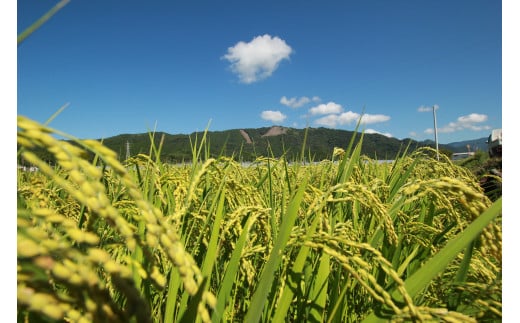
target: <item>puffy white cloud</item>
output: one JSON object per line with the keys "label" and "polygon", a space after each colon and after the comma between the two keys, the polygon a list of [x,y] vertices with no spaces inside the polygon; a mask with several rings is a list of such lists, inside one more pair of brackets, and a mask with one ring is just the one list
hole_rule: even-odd
{"label": "puffy white cloud", "polygon": [[242,41],[238,42],[235,46],[228,48],[227,54],[222,57],[231,63],[231,70],[238,75],[240,81],[247,84],[269,77],[278,67],[281,61],[285,59],[289,59],[290,54],[293,52],[292,48],[286,44],[286,42],[278,37],[273,37],[267,34],[255,37],[252,41],[247,43]]}
{"label": "puffy white cloud", "polygon": [[[488,130],[492,128],[487,125],[480,125],[478,124],[487,121],[488,116],[483,114],[471,113],[471,114],[459,117],[456,122],[451,122],[447,125],[442,127],[438,127],[437,130],[438,133],[452,133],[457,131],[466,130],[471,130],[475,131]],[[434,132],[433,128],[425,129],[425,133],[430,134]]]}
{"label": "puffy white cloud", "polygon": [[316,120],[315,119],[315,124],[318,125],[325,126],[329,127],[334,128],[337,126],[338,122],[338,117],[340,116],[333,114],[332,114],[320,118]]}
{"label": "puffy white cloud", "polygon": [[367,114],[362,115],[361,124],[371,124],[385,122],[391,119],[390,118],[390,117],[385,115],[379,114],[373,115]]}
{"label": "puffy white cloud", "polygon": [[468,124],[484,122],[487,121],[487,115],[481,114],[471,113],[471,114],[464,116],[459,117],[457,120],[459,124],[463,124],[464,125]]}
{"label": "puffy white cloud", "polygon": [[305,96],[298,98],[296,97],[288,98],[284,96],[280,99],[280,103],[284,105],[288,106],[292,108],[298,108],[310,102],[320,102],[321,100],[318,96],[314,96],[311,98]]}
{"label": "puffy white cloud", "polygon": [[360,117],[360,114],[350,111],[342,113],[338,116],[338,120],[341,125],[348,124],[350,124],[358,121]]}
{"label": "puffy white cloud", "polygon": [[261,118],[268,121],[275,123],[283,122],[286,118],[287,116],[280,112],[281,111],[276,111],[266,110],[261,113]]}
{"label": "puffy white cloud", "polygon": [[281,104],[288,106],[292,108],[297,108],[302,106],[310,102],[312,100],[305,96],[299,98],[293,97],[289,99],[285,96],[283,96],[280,101]]}
{"label": "puffy white cloud", "polygon": [[365,114],[362,117],[360,114],[350,111],[339,114],[330,114],[324,117],[315,120],[316,124],[330,127],[334,128],[338,125],[341,125],[357,123],[359,120],[361,118],[361,124],[371,124],[383,122],[390,120],[389,116],[379,114],[375,115]]}
{"label": "puffy white cloud", "polygon": [[310,108],[309,112],[313,115],[322,115],[327,114],[340,113],[342,110],[342,106],[336,103],[332,102],[328,102],[327,104],[320,104],[317,106]]}
{"label": "puffy white cloud", "polygon": [[339,116],[339,118],[340,124],[344,124],[357,123],[360,117],[361,117],[361,124],[371,124],[383,122],[390,120],[390,117],[385,115],[378,114],[374,115],[369,114],[365,114],[361,116],[360,114],[350,111],[347,112],[343,113]]}

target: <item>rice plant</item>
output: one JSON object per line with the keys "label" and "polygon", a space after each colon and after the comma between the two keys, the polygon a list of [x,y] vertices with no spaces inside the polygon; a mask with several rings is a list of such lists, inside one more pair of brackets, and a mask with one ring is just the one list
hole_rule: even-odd
{"label": "rice plant", "polygon": [[[161,145],[155,146],[154,134],[150,132],[150,151],[120,162],[117,155],[97,141],[78,139],[22,116],[18,116],[18,157],[38,168],[35,172],[18,171],[18,223],[17,228],[18,320],[28,322],[48,321],[53,322],[296,322],[455,321],[468,322],[501,320],[501,198],[493,203],[486,197],[472,173],[446,159],[436,160],[428,149],[403,154],[392,163],[379,163],[360,154],[362,142],[335,151],[332,160],[314,163],[288,162],[285,158],[261,157],[247,167],[239,163],[240,157],[207,158],[208,144],[204,136],[193,143],[193,161],[182,165],[170,165],[160,161]],[[34,152],[43,150],[56,157],[56,165],[48,165]],[[56,133],[70,140],[57,140]]]}

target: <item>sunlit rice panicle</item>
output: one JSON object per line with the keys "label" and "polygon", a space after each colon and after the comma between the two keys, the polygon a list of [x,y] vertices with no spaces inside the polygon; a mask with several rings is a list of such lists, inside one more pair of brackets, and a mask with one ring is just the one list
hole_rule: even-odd
{"label": "sunlit rice panicle", "polygon": [[[338,242],[334,240],[334,238],[323,234],[310,240],[304,241],[303,244],[312,248],[323,251],[333,257],[334,260],[339,262],[343,269],[353,276],[357,282],[363,286],[370,294],[374,299],[386,305],[390,308],[397,314],[401,314],[401,309],[396,305],[387,291],[377,283],[377,279],[370,274],[372,263],[368,263],[360,258],[359,250],[355,250],[361,244],[350,243],[351,247],[354,247],[353,252],[348,252],[348,249],[339,247]],[[380,265],[387,266],[389,265],[384,258],[379,259],[383,261]]]}
{"label": "sunlit rice panicle", "polygon": [[[337,203],[349,201],[356,201],[367,207],[366,210],[374,214],[383,224],[389,243],[394,244],[396,243],[398,238],[394,228],[393,221],[389,216],[387,207],[381,201],[372,191],[366,188],[366,186],[350,182],[344,182],[346,183],[339,184],[334,191],[336,196],[330,196],[327,198],[327,202],[332,203]],[[367,214],[364,216],[370,216],[373,214]]]}
{"label": "sunlit rice panicle", "polygon": [[267,252],[272,248],[272,242],[270,228],[268,221],[269,209],[253,206],[248,207],[244,206],[238,208],[233,212],[227,215],[227,218],[223,225],[222,236],[222,241],[224,248],[235,249],[235,239],[241,235],[243,230],[242,224],[244,216],[253,219],[254,227],[250,229],[251,235],[241,253],[241,266],[240,268],[242,276],[246,279],[249,284],[253,284],[255,277],[259,274],[254,264],[254,259],[259,256],[264,257]]}
{"label": "sunlit rice panicle", "polygon": [[[105,285],[98,275],[98,266],[104,266],[109,260],[109,255],[95,247],[100,239],[94,234],[77,229],[74,221],[59,214],[50,209],[35,209],[32,214],[20,211],[19,217],[27,219],[32,217],[32,227],[18,227],[18,287],[23,293],[19,295],[19,301],[33,311],[39,312],[54,319],[58,314],[65,317],[83,317],[89,320],[104,317],[116,322],[116,308],[104,290]],[[39,272],[46,272],[51,280],[69,289],[68,301],[59,297],[54,300],[48,300],[48,305],[41,307],[38,302],[42,295],[54,291],[50,283],[46,286],[33,280],[34,275]],[[100,303],[106,305],[97,314],[89,313],[88,303]],[[81,244],[86,253],[71,247],[74,243]],[[116,268],[120,268],[119,274],[123,274],[126,267],[116,263]],[[98,254],[94,259],[86,254]],[[100,253],[105,253],[103,257],[99,256]],[[77,295],[80,289],[82,296]]]}
{"label": "sunlit rice panicle", "polygon": [[[115,155],[108,159],[104,159],[108,166],[115,170],[119,176],[122,184],[127,190],[130,198],[135,201],[138,212],[138,218],[146,223],[147,231],[145,238],[148,245],[153,248],[159,243],[174,264],[177,268],[183,280],[185,289],[193,296],[197,291],[202,279],[199,268],[190,254],[186,252],[182,243],[177,235],[173,230],[167,229],[168,225],[164,222],[163,217],[159,210],[152,205],[146,200],[134,181],[123,166],[115,159]],[[153,265],[151,278],[160,286],[164,286],[165,279],[158,268]],[[213,161],[208,161],[204,165],[199,173],[198,177],[199,179]],[[88,142],[92,150],[96,149],[99,154],[99,142]],[[206,292],[205,295],[212,293]]]}
{"label": "sunlit rice panicle", "polygon": [[[92,214],[96,214],[107,220],[109,224],[115,226],[120,234],[124,237],[126,246],[131,250],[135,249],[137,243],[144,244],[136,238],[136,228],[121,216],[108,199],[101,181],[102,174],[99,168],[83,159],[84,150],[65,142],[59,141],[50,135],[51,130],[23,117],[18,117],[20,143],[32,147],[42,147],[54,155],[59,166],[69,174],[66,178],[40,159],[30,151],[22,151],[22,156],[28,161],[39,168],[42,173],[50,177],[55,184],[64,188],[67,192],[81,203],[87,206]],[[96,141],[87,140],[79,142],[85,147],[98,155],[109,169],[115,171],[140,210],[139,218],[147,223],[149,228],[161,228],[157,230],[150,230],[147,236],[154,248],[159,241],[173,262],[178,268],[183,278],[186,290],[193,296],[196,292],[201,278],[197,266],[189,254],[185,251],[183,246],[174,232],[166,229],[158,220],[162,215],[146,201],[124,167],[118,162],[114,153]],[[82,274],[83,267],[74,268],[72,261],[54,266],[57,277],[66,278],[65,272],[70,274],[69,284],[82,284],[84,275],[88,275],[88,280],[93,281],[95,275],[87,273]],[[67,234],[77,243],[98,243],[99,239],[97,235],[82,230],[76,227],[68,228]],[[105,259],[103,266],[108,273],[126,278],[132,276],[126,266],[122,266],[110,259]],[[164,286],[164,278],[156,266],[152,266],[152,273],[151,278],[159,285]],[[206,298],[211,299],[210,293],[206,293]],[[26,250],[38,250],[37,246]],[[41,203],[36,207],[41,207],[46,205]],[[30,240],[24,240],[23,244],[27,244]]]}
{"label": "sunlit rice panicle", "polygon": [[424,180],[418,180],[408,183],[401,188],[401,192],[405,195],[408,203],[421,199],[429,195],[433,196],[432,201],[441,208],[445,208],[450,215],[457,215],[462,219],[471,221],[482,213],[487,207],[482,193],[468,186],[466,182],[459,179],[448,177],[441,177],[439,178]]}
{"label": "sunlit rice panicle", "polygon": [[17,300],[21,303],[28,307],[30,310],[41,313],[50,318],[55,320],[59,320],[63,318],[66,312],[71,307],[66,304],[59,301],[54,294],[50,294],[38,292],[33,289],[22,284],[18,284],[17,291]]}

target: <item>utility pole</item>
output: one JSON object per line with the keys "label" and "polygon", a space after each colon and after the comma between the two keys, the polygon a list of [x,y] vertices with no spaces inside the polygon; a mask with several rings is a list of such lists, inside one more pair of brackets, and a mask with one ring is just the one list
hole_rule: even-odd
{"label": "utility pole", "polygon": [[434,126],[434,130],[435,140],[437,156],[437,160],[440,160],[439,153],[438,140],[437,133],[436,116],[436,107],[437,106],[433,105],[432,110],[433,110]]}
{"label": "utility pole", "polygon": [[128,140],[126,143],[126,159],[127,161],[130,157],[130,144]]}

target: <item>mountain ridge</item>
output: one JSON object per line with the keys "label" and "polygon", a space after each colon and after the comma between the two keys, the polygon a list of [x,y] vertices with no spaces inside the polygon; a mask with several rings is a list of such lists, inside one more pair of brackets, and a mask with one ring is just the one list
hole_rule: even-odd
{"label": "mountain ridge", "polygon": [[[171,134],[164,132],[132,134],[121,134],[103,139],[103,143],[109,148],[115,151],[121,158],[149,152],[152,137],[157,148],[161,144],[161,160],[168,162],[178,162],[187,161],[192,158],[192,145],[198,146],[205,136],[208,149],[204,152],[211,157],[223,155],[237,157],[245,161],[251,161],[261,156],[271,156],[278,157],[285,155],[289,160],[301,158],[302,146],[306,137],[304,152],[305,158],[317,160],[330,159],[334,147],[346,148],[354,135],[356,144],[363,134],[362,154],[374,159],[393,159],[407,148],[411,151],[424,146],[435,147],[434,142],[430,140],[418,141],[408,138],[402,139],[392,138],[379,134],[370,134],[338,129],[333,129],[321,127],[300,129],[280,126],[269,127],[233,129],[217,131],[199,131],[188,134]],[[439,149],[449,153],[462,152],[467,151],[467,144],[479,150],[485,150],[485,138],[476,139],[447,144],[439,144]]]}

